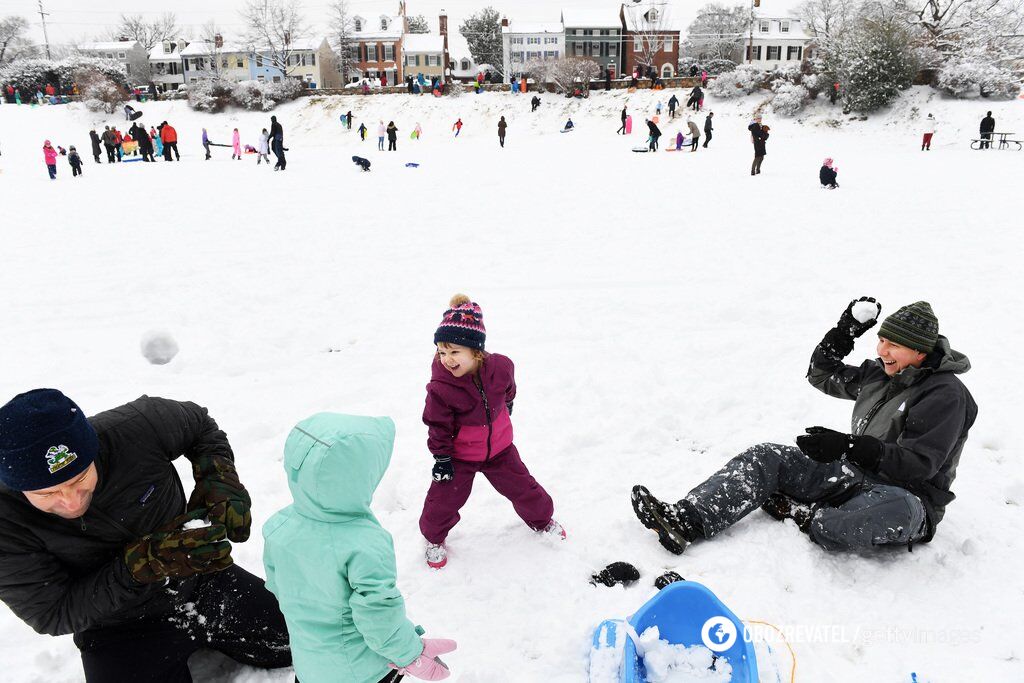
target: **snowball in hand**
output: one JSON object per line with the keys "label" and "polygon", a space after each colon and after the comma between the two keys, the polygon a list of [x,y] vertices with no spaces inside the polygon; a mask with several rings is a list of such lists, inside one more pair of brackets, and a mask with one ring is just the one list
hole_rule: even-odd
{"label": "snowball in hand", "polygon": [[860,301],[855,303],[851,311],[854,318],[861,323],[866,323],[876,318],[879,312],[879,309],[876,303],[865,301]]}
{"label": "snowball in hand", "polygon": [[177,343],[171,335],[164,331],[150,331],[143,335],[141,342],[141,350],[144,357],[152,364],[159,365],[163,365],[168,363],[175,357],[179,350]]}

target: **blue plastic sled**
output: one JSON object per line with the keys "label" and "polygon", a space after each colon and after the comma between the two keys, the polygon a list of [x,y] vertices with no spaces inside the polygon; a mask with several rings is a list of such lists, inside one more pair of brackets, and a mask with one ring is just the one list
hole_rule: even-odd
{"label": "blue plastic sled", "polygon": [[410,162],[405,164],[406,167],[413,168],[418,168],[420,164],[412,162]]}
{"label": "blue plastic sled", "polygon": [[[671,584],[656,594],[627,621],[639,635],[652,626],[658,626],[661,638],[675,644],[692,645],[705,645],[701,632],[710,619],[715,619],[708,631],[709,639],[724,646],[729,643],[728,630],[736,634],[733,641],[726,649],[711,648],[716,654],[727,659],[732,668],[732,683],[759,683],[755,651],[742,623],[708,588],[696,582],[682,581]],[[625,637],[620,683],[646,683],[646,672],[631,638]],[[626,633],[612,621],[604,621],[594,635],[593,645],[595,650],[605,647],[613,647]]]}

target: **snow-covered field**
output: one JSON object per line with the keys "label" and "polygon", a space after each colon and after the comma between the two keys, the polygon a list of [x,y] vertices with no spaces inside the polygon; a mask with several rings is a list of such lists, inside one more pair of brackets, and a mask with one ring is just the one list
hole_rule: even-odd
{"label": "snow-covered field", "polygon": [[[590,636],[601,619],[628,616],[654,593],[653,579],[668,568],[708,586],[743,619],[768,621],[786,631],[797,656],[797,681],[947,682],[1024,680],[1021,637],[1024,476],[1020,465],[1023,376],[1014,353],[1024,330],[1024,291],[1017,270],[1024,243],[1020,230],[1024,153],[968,150],[981,116],[993,108],[1000,130],[1022,130],[1024,103],[951,102],[920,88],[868,122],[850,122],[826,105],[795,121],[765,115],[772,132],[761,177],[750,177],[749,115],[759,100],[705,102],[716,114],[712,146],[695,154],[632,154],[659,92],[627,96],[635,119],[632,137],[614,136],[625,93],[597,93],[587,102],[547,96],[535,115],[526,97],[492,93],[455,100],[401,95],[303,100],[278,109],[289,147],[287,172],[277,173],[219,147],[206,163],[199,143],[201,126],[219,143],[237,126],[249,144],[270,115],[245,112],[199,115],[180,102],[142,105],[146,127],[169,119],[179,132],[182,163],[95,165],[89,156],[88,128],[123,121],[97,117],[78,107],[0,107],[0,321],[0,400],[39,385],[61,388],[91,414],[148,393],[205,404],[231,438],[243,480],[253,493],[255,528],[290,501],[280,461],[285,436],[294,422],[321,410],[392,416],[399,427],[395,458],[374,502],[378,517],[395,537],[400,580],[412,619],[461,646],[447,659],[459,683],[584,682]],[[638,482],[674,500],[744,447],[760,441],[790,442],[808,424],[847,429],[851,405],[817,393],[803,380],[809,354],[852,297],[875,295],[886,313],[921,298],[932,302],[944,334],[974,362],[964,379],[981,411],[963,454],[953,502],[932,544],[866,556],[825,554],[794,527],[758,514],[680,557],[668,554],[631,514],[628,490]],[[516,441],[524,460],[552,495],[569,540],[561,544],[535,537],[482,479],[452,536],[450,565],[440,573],[425,568],[417,522],[431,466],[420,418],[432,351],[431,336],[451,293],[465,291],[484,307],[489,349],[510,355],[517,364]],[[83,680],[73,640],[37,635],[0,605],[0,652],[5,680],[54,683]],[[263,683],[291,681],[290,672],[261,673],[206,656],[196,662],[196,681]],[[47,178],[40,147],[45,138],[82,151],[86,175],[74,180],[63,158],[56,183]],[[182,351],[168,366],[149,365],[139,351],[140,338],[153,327],[171,331]],[[616,559],[635,563],[643,578],[630,589],[590,586],[589,573]],[[381,117],[400,128],[397,153],[376,152],[375,126]],[[262,575],[260,535],[233,550],[237,563]],[[819,190],[816,174],[824,156],[835,157],[841,190]],[[920,119],[932,111],[940,123],[931,152],[920,153]],[[372,129],[365,143],[337,121],[348,108]],[[788,650],[772,644],[782,680],[789,680]],[[495,127],[501,113],[509,120],[506,149],[499,149]],[[873,354],[872,334],[858,342],[853,362]],[[373,172],[361,173],[349,160],[356,153],[372,160]],[[458,115],[467,124],[457,141],[449,128]],[[419,143],[407,137],[418,121],[425,131]],[[577,132],[557,132],[570,113]],[[677,128],[663,124],[665,147]]]}

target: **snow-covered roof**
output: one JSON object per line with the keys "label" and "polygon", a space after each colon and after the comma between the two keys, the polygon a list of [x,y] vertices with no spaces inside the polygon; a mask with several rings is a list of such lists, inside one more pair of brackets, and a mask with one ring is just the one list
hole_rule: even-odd
{"label": "snow-covered roof", "polygon": [[679,29],[674,20],[670,5],[665,2],[652,2],[654,3],[622,5],[622,14],[625,21],[626,30],[636,32],[665,31],[674,31]]}
{"label": "snow-covered roof", "polygon": [[[358,41],[375,40],[397,40],[401,38],[404,32],[404,24],[403,17],[399,15],[389,16],[385,15],[367,18],[359,15],[353,17],[353,25],[352,38]],[[381,29],[381,19],[386,19],[388,29]],[[355,30],[355,22],[357,18],[360,23],[359,30]]]}
{"label": "snow-covered roof", "polygon": [[213,52],[224,54],[248,53],[248,48],[241,45],[224,41],[221,48],[214,48],[212,44],[203,40],[199,40],[191,43],[183,50],[179,53],[183,57],[195,57],[208,56]]}
{"label": "snow-covered roof", "polygon": [[[755,21],[770,21],[770,27],[768,32],[760,32],[759,27],[756,23],[753,29],[753,35],[755,39],[759,38],[766,39],[784,39],[810,41],[812,37],[804,29],[804,25],[801,19],[795,17],[783,16],[761,16],[755,15]],[[781,32],[780,22],[789,21],[789,32]]]}
{"label": "snow-covered roof", "polygon": [[562,24],[567,27],[592,28],[622,28],[617,12],[613,9],[604,10],[592,8],[581,9],[576,8],[562,10]]}
{"label": "snow-covered roof", "polygon": [[149,59],[155,61],[169,60],[167,59],[175,60],[179,58],[181,50],[180,46],[184,41],[177,40],[173,41],[169,41],[175,46],[170,52],[165,52],[163,48],[163,43],[156,44],[149,53]]}
{"label": "snow-covered roof", "polygon": [[508,26],[502,26],[502,34],[541,34],[564,33],[563,23],[559,22],[510,22]]}
{"label": "snow-covered roof", "polygon": [[138,41],[116,41],[114,42],[101,42],[85,43],[78,45],[78,50],[93,51],[107,51],[111,50],[126,51],[142,47]]}
{"label": "snow-covered roof", "polygon": [[431,34],[405,34],[403,41],[403,48],[405,52],[420,53],[428,53],[443,52],[444,46],[444,40],[442,36]]}
{"label": "snow-covered roof", "polygon": [[[317,37],[303,38],[292,41],[289,46],[290,50],[295,51],[318,51],[326,38],[319,36]],[[261,50],[265,48],[256,48]]]}

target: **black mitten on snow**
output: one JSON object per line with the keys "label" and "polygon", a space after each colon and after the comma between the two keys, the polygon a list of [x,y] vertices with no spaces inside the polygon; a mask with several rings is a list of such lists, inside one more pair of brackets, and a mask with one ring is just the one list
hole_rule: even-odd
{"label": "black mitten on snow", "polygon": [[673,571],[668,571],[655,579],[655,585],[658,590],[661,590],[672,583],[673,583],[685,580],[681,575]]}
{"label": "black mitten on snow", "polygon": [[603,569],[593,574],[590,581],[591,584],[596,585],[600,583],[606,586],[611,587],[618,583],[625,585],[631,584],[638,580],[640,576],[639,571],[631,564],[624,562],[613,562]]}
{"label": "black mitten on snow", "polygon": [[855,463],[867,469],[876,469],[882,454],[882,442],[871,436],[857,436],[843,433],[820,426],[806,428],[806,434],[798,436],[796,440],[800,450],[813,460],[823,463],[831,463],[845,456]]}
{"label": "black mitten on snow", "polygon": [[432,477],[434,481],[444,482],[452,480],[454,474],[454,470],[450,456],[435,456],[435,463],[432,469]]}
{"label": "black mitten on snow", "polygon": [[[881,305],[877,303],[873,297],[861,297],[858,299],[851,301],[846,309],[842,314],[837,324],[837,328],[842,332],[852,338],[858,338],[868,330],[877,324],[881,309]],[[863,302],[867,302],[875,304],[877,311],[875,317],[865,322],[861,322],[856,319],[853,314],[853,307],[857,304]]]}

